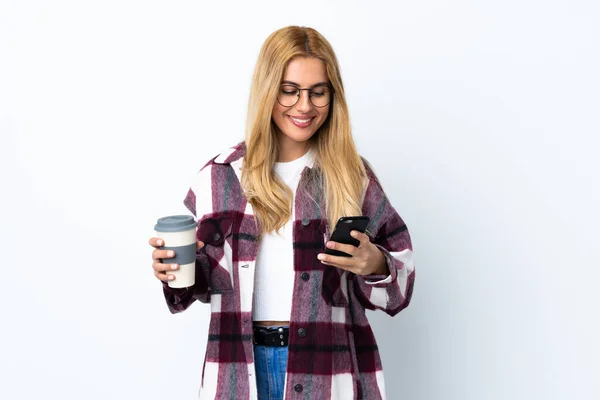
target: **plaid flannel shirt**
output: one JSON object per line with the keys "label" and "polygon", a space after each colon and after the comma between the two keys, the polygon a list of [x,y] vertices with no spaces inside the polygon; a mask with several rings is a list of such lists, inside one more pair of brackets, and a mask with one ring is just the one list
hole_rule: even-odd
{"label": "plaid flannel shirt", "polygon": [[[362,209],[363,214],[371,218],[368,228],[370,239],[385,255],[390,277],[379,283],[386,276],[359,276],[336,267],[323,265],[317,258],[317,254],[324,251],[329,232],[318,168],[307,166],[303,172],[296,192],[295,217],[293,225],[294,271],[295,275],[290,320],[289,353],[285,384],[285,399],[341,399],[385,399],[383,372],[378,348],[364,309],[379,309],[393,316],[409,305],[415,276],[410,237],[405,224],[389,202],[378,180],[369,167]],[[246,143],[242,142],[208,162],[197,174],[183,202],[198,220],[197,239],[205,242],[205,247],[197,252],[195,286],[176,290],[163,283],[163,290],[169,310],[173,313],[185,311],[196,299],[211,306],[211,318],[199,394],[200,399],[222,399],[241,400],[257,398],[252,339],[252,312],[255,263],[259,247],[260,228],[240,184],[242,162]]]}

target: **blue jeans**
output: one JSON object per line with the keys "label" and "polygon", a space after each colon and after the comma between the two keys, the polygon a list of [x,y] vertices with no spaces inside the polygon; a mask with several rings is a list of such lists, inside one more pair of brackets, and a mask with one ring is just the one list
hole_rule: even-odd
{"label": "blue jeans", "polygon": [[288,346],[281,347],[254,345],[254,351],[258,400],[282,400],[284,395],[284,391],[285,378],[288,356]]}

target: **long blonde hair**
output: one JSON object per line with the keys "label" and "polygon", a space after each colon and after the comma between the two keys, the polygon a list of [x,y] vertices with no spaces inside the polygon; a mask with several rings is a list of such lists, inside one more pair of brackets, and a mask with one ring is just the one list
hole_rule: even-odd
{"label": "long blonde hair", "polygon": [[260,51],[253,76],[249,100],[246,131],[246,153],[242,170],[242,184],[264,233],[278,230],[290,219],[293,193],[272,171],[278,153],[275,129],[271,118],[273,109],[287,64],[295,57],[316,57],[324,62],[333,93],[328,118],[310,140],[315,158],[315,167],[320,169],[325,191],[326,213],[330,228],[334,226],[338,219],[343,216],[360,215],[363,190],[366,173],[362,160],[357,151],[352,137],[348,110],[338,61],[329,42],[313,28],[290,26],[275,31],[267,38]]}

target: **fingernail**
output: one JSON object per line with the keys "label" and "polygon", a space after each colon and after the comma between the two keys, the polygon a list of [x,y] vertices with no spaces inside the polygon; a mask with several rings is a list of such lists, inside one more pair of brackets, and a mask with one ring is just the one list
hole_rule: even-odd
{"label": "fingernail", "polygon": [[157,243],[158,246],[162,246],[163,245],[163,241],[162,240],[158,240]]}
{"label": "fingernail", "polygon": [[327,244],[328,249],[329,248],[334,248],[335,245],[333,244],[335,243],[329,242]]}
{"label": "fingernail", "polygon": [[177,268],[177,264],[171,264],[171,268],[172,270],[176,270]]}
{"label": "fingernail", "polygon": [[176,278],[172,275],[169,275],[168,278],[168,280],[173,280]]}
{"label": "fingernail", "polygon": [[325,255],[321,254],[320,254],[316,257],[320,260],[325,260]]}
{"label": "fingernail", "polygon": [[173,251],[168,251],[168,253],[167,253],[169,257],[171,257],[175,254],[174,253]]}
{"label": "fingernail", "polygon": [[354,237],[358,236],[358,233],[355,231],[351,231],[351,236]]}

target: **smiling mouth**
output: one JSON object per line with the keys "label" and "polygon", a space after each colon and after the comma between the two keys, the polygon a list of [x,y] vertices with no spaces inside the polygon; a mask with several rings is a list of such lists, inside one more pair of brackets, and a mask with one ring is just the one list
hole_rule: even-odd
{"label": "smiling mouth", "polygon": [[287,115],[289,116],[287,116],[294,125],[300,127],[305,127],[309,126],[314,119],[315,117],[304,118],[300,118],[294,117]]}

